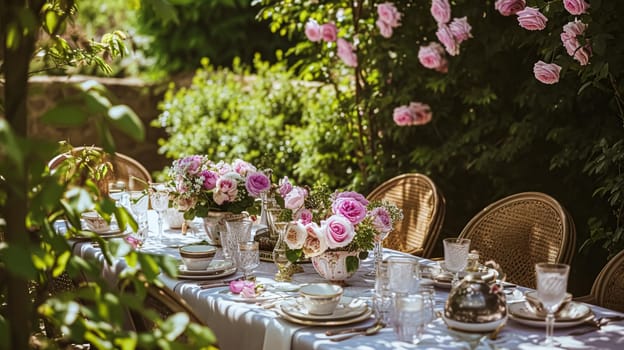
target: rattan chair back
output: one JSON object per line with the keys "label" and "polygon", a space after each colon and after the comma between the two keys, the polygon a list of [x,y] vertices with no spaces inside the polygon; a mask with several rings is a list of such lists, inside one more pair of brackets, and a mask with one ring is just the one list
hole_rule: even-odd
{"label": "rattan chair back", "polygon": [[507,281],[532,288],[536,286],[534,265],[539,262],[564,263],[570,263],[573,256],[576,237],[573,221],[559,202],[544,193],[534,192],[525,192],[512,195],[502,199],[488,206],[472,218],[462,231],[459,237],[471,239],[471,249],[479,252],[481,264],[489,260],[494,260],[506,274]]}
{"label": "rattan chair back", "polygon": [[[141,190],[145,188],[145,184],[152,181],[151,175],[141,163],[134,159],[124,154],[118,152],[113,155],[108,155],[110,163],[112,164],[113,175],[109,181],[116,182],[123,182],[128,190]],[[55,170],[64,160],[73,155],[78,155],[86,148],[87,148],[103,152],[101,148],[93,146],[87,146],[85,147],[74,147],[71,152],[59,154],[48,163],[49,170]],[[138,179],[141,181],[134,181]]]}
{"label": "rattan chair back", "polygon": [[395,228],[386,238],[383,243],[385,247],[408,253],[430,258],[433,252],[437,238],[441,229],[445,213],[445,201],[443,196],[432,180],[423,174],[411,173],[398,176],[388,180],[377,187],[368,196],[368,200],[387,200],[394,203],[403,210],[404,219],[396,224]]}
{"label": "rattan chair back", "polygon": [[599,305],[603,307],[619,311],[624,313],[624,249],[608,261],[599,274],[593,284],[589,297],[582,297],[578,299]]}

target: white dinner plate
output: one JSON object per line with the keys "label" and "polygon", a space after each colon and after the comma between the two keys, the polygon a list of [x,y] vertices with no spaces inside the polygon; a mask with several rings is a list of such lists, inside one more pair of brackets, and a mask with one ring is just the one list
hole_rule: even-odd
{"label": "white dinner plate", "polygon": [[484,323],[471,323],[461,322],[448,318],[443,315],[442,317],[447,326],[452,329],[461,331],[465,332],[476,333],[484,333],[491,332],[497,329],[500,325],[505,323],[507,320],[507,316],[501,319],[496,321]]}
{"label": "white dinner plate", "polygon": [[190,270],[183,264],[178,265],[178,273],[185,275],[199,275],[203,276],[213,274],[218,274],[233,267],[233,263],[231,261],[219,260],[212,260],[207,268],[202,270]]}
{"label": "white dinner plate", "polygon": [[222,271],[218,273],[197,273],[193,272],[193,274],[187,274],[179,270],[178,277],[180,279],[204,280],[217,279],[232,275],[237,271],[236,267],[232,267]]}
{"label": "white dinner plate", "polygon": [[[593,317],[593,313],[590,307],[585,304],[576,302],[570,302],[562,314],[557,314],[555,318],[555,327],[560,328],[571,327],[579,325],[585,322]],[[525,302],[520,302],[516,303],[508,304],[508,313],[511,319],[519,323],[530,326],[539,327],[545,327],[545,319],[538,317],[530,306]]]}
{"label": "white dinner plate", "polygon": [[310,326],[334,326],[345,325],[360,322],[365,320],[371,317],[372,313],[372,309],[367,305],[364,312],[358,316],[354,317],[341,319],[337,320],[316,320],[302,319],[295,317],[293,317],[284,312],[279,308],[275,311],[283,318],[291,322],[298,324]]}
{"label": "white dinner plate", "polygon": [[310,314],[299,300],[292,300],[286,301],[280,304],[281,311],[288,315],[299,319],[323,321],[332,320],[338,320],[356,317],[364,313],[368,307],[366,303],[360,299],[345,297],[343,297],[332,314],[326,315],[318,315]]}

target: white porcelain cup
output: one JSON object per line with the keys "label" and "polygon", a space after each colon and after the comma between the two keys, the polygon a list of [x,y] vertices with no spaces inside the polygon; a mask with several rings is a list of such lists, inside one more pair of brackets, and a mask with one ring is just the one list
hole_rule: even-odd
{"label": "white porcelain cup", "polygon": [[308,313],[315,315],[329,315],[333,313],[337,306],[343,294],[343,288],[337,285],[326,283],[314,283],[305,285],[300,288],[299,292],[302,297],[302,302]]}

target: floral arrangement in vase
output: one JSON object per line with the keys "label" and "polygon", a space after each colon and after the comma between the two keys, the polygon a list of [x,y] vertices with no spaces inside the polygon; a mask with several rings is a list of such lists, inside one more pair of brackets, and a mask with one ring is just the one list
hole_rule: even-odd
{"label": "floral arrangement in vase", "polygon": [[185,218],[206,217],[210,211],[238,213],[247,211],[253,214],[259,212],[259,206],[256,206],[256,199],[271,188],[270,178],[263,171],[259,171],[255,166],[245,161],[236,158],[231,164],[223,161],[215,162],[202,155],[191,155],[174,161],[169,173],[175,191],[172,195],[175,205],[181,210],[185,211]]}
{"label": "floral arrangement in vase", "polygon": [[287,177],[280,181],[278,189],[280,195],[284,201],[284,207],[290,210],[293,221],[286,231],[285,240],[289,249],[288,256],[289,260],[294,262],[302,256],[309,258],[315,258],[327,252],[345,251],[358,253],[346,258],[346,268],[348,272],[355,272],[359,266],[359,258],[366,258],[368,251],[372,249],[379,237],[383,237],[392,230],[394,223],[402,219],[402,210],[392,203],[387,201],[369,201],[360,193],[349,191],[330,191],[325,184],[317,184],[311,190],[291,184]]}

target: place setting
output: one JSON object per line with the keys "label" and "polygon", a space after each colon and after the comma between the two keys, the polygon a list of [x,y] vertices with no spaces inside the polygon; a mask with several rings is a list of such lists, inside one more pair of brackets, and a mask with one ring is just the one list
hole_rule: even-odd
{"label": "place setting", "polygon": [[217,250],[214,246],[199,244],[197,245],[189,245],[178,248],[182,262],[178,267],[178,278],[184,279],[201,280],[207,280],[218,279],[232,275],[238,270],[233,262],[229,260],[214,259]]}

